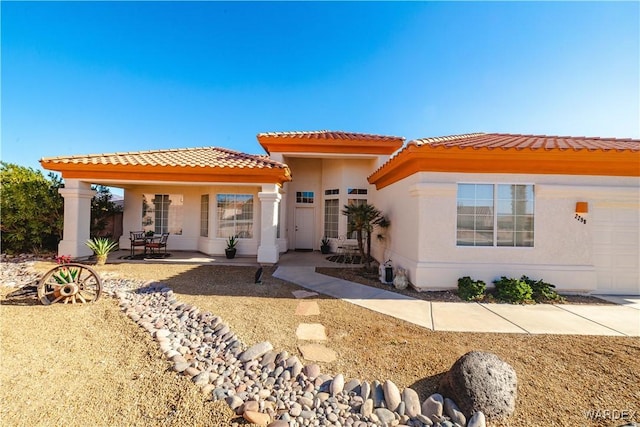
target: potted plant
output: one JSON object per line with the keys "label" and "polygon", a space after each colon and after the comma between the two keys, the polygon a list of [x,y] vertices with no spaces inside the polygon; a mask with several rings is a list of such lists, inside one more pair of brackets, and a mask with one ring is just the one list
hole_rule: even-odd
{"label": "potted plant", "polygon": [[227,259],[233,259],[235,256],[237,251],[236,246],[238,242],[238,237],[236,236],[230,236],[227,240],[227,246],[225,250],[225,252]]}
{"label": "potted plant", "polygon": [[87,241],[86,245],[93,251],[96,257],[96,265],[104,265],[106,262],[108,254],[113,251],[118,247],[117,243],[107,238],[101,238],[97,237]]}
{"label": "potted plant", "polygon": [[320,247],[322,255],[323,254],[327,254],[329,253],[331,248],[330,245],[330,240],[326,237],[324,237],[321,241],[321,247]]}

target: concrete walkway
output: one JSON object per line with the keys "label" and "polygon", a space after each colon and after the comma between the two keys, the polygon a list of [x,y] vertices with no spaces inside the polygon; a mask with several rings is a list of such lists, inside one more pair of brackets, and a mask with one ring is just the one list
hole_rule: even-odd
{"label": "concrete walkway", "polygon": [[445,331],[542,334],[566,334],[620,336],[640,336],[640,297],[601,297],[619,305],[553,305],[549,304],[527,305],[433,302],[412,298],[397,293],[355,283],[317,273],[314,266],[279,265],[273,276],[293,283],[310,290],[344,300],[353,304],[433,330]]}

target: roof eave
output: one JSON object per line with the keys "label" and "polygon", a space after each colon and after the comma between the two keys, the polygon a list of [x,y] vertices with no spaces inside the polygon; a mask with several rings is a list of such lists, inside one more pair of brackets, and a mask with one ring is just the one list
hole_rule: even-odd
{"label": "roof eave", "polygon": [[497,173],[526,174],[591,175],[606,176],[625,176],[636,177],[640,176],[640,153],[635,151],[587,150],[536,150],[526,149],[522,150],[510,149],[505,150],[451,148],[425,145],[421,146],[410,144],[371,175],[368,178],[369,183],[375,185],[377,189],[383,188],[418,172]]}
{"label": "roof eave", "polygon": [[257,184],[266,183],[273,183],[281,185],[285,182],[291,181],[291,172],[288,166],[269,168],[204,167],[168,166],[151,166],[131,165],[79,164],[50,162],[45,159],[40,161],[43,168],[61,173],[63,178],[84,180],[95,182],[102,180],[119,181],[147,181],[180,182],[207,182],[214,183],[253,182]]}

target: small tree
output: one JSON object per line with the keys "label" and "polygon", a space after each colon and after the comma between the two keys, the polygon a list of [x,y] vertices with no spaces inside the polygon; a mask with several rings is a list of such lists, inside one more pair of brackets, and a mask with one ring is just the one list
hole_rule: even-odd
{"label": "small tree", "polygon": [[[371,235],[375,226],[380,225],[388,226],[389,222],[376,207],[367,203],[362,204],[353,204],[345,205],[342,214],[347,216],[350,229],[356,232],[356,236],[359,252],[367,270],[371,269]],[[363,238],[366,232],[367,239],[366,254],[365,252]]]}
{"label": "small tree", "polygon": [[100,233],[106,228],[109,218],[113,216],[114,214],[122,211],[122,207],[112,201],[112,195],[108,187],[101,185],[97,185],[92,188],[98,193],[92,198],[91,205],[91,229],[90,233],[92,237],[100,236]]}
{"label": "small tree", "polygon": [[58,193],[58,189],[62,187],[62,182],[57,175],[49,172],[48,179],[43,176],[42,172],[29,168],[0,161],[0,206],[2,213],[0,227],[3,251],[10,253],[47,250],[55,250],[57,244],[62,237],[64,208],[62,196]]}

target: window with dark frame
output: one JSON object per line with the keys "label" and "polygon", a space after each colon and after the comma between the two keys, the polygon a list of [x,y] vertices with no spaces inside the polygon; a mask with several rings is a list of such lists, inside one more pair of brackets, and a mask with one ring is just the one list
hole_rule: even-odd
{"label": "window with dark frame", "polygon": [[296,192],[296,203],[305,204],[313,204],[314,202],[314,192],[310,191],[304,191],[300,192]]}

